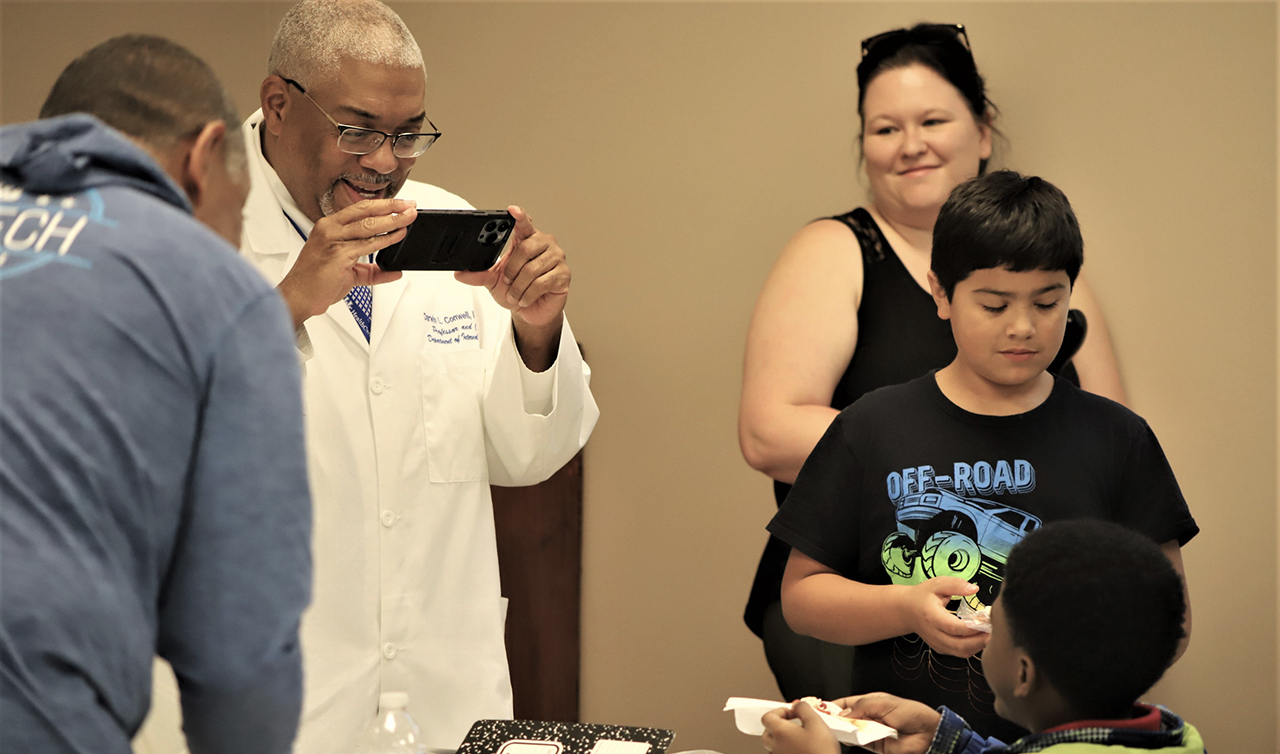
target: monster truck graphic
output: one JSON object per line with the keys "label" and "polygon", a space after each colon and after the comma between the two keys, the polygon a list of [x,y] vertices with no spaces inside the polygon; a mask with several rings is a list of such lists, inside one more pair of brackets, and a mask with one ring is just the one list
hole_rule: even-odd
{"label": "monster truck graphic", "polygon": [[896,517],[899,529],[889,534],[882,546],[882,562],[893,584],[915,585],[935,576],[951,576],[971,581],[979,586],[978,594],[964,599],[977,610],[993,602],[1011,548],[1028,533],[1042,526],[1040,518],[993,501],[960,497],[949,491],[932,488],[905,497],[897,504]]}

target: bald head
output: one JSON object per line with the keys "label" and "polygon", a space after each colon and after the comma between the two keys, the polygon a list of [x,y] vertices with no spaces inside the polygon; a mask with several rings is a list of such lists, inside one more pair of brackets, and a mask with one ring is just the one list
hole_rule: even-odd
{"label": "bald head", "polygon": [[[209,122],[222,121],[233,131],[239,120],[229,97],[208,65],[184,47],[162,37],[145,35],[123,35],[98,45],[71,62],[56,81],[40,112],[41,119],[72,113],[88,113],[118,130],[158,151],[167,152],[183,140],[196,136]],[[225,142],[228,160],[243,158],[243,145],[239,139],[230,139]]]}
{"label": "bald head", "polygon": [[308,87],[336,76],[343,58],[398,68],[424,69],[421,51],[407,27],[395,12],[377,0],[303,0],[286,11],[274,39],[268,63],[268,73],[298,81]]}

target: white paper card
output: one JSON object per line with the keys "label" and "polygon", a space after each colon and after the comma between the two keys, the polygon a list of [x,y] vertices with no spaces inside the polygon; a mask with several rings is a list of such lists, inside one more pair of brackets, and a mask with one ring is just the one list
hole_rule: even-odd
{"label": "white paper card", "polygon": [[497,754],[562,754],[563,746],[559,741],[544,741],[522,740],[517,739],[506,742],[499,749]]}
{"label": "white paper card", "polygon": [[[874,721],[860,720],[832,715],[817,711],[839,742],[860,746],[888,737],[897,738],[897,730]],[[733,697],[727,700],[724,711],[734,711],[736,725],[741,732],[751,735],[762,735],[764,731],[762,720],[763,715],[771,710],[790,707],[790,703],[757,699]]]}
{"label": "white paper card", "polygon": [[627,741],[623,741],[600,739],[595,744],[590,754],[647,754],[650,748],[650,744],[646,742]]}

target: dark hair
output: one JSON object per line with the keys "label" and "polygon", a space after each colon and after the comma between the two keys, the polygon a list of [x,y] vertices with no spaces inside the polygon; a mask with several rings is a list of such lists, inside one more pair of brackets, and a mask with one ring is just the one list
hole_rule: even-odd
{"label": "dark hair", "polygon": [[1013,644],[1025,650],[1050,685],[1085,719],[1125,718],[1133,703],[1159,679],[1171,663],[1183,634],[1185,606],[1182,580],[1160,548],[1147,537],[1119,525],[1098,519],[1054,522],[1028,535],[1009,554],[999,597]]}
{"label": "dark hair", "polygon": [[[973,116],[980,124],[988,123],[988,116],[998,112],[998,108],[986,95],[984,79],[978,71],[971,52],[955,33],[940,28],[939,24],[919,23],[897,35],[879,42],[870,48],[857,67],[858,99],[858,112],[865,125],[863,105],[868,84],[882,72],[915,64],[921,64],[935,71],[959,91],[966,102]],[[988,160],[982,159],[979,168],[979,175],[985,174]]]}
{"label": "dark hair", "polygon": [[1008,169],[968,180],[954,188],[940,209],[933,231],[931,267],[950,300],[956,285],[976,270],[1002,267],[1017,272],[1033,270],[1065,271],[1073,284],[1083,263],[1083,243],[1077,219],[1065,195],[1054,185],[1038,177],[1026,177]]}
{"label": "dark hair", "polygon": [[239,154],[243,151],[242,141],[235,132],[239,121],[233,104],[213,72],[205,62],[185,48],[163,37],[146,35],[122,35],[99,44],[71,62],[58,78],[40,111],[41,119],[72,113],[88,113],[123,133],[159,147],[168,147],[180,140],[195,135],[209,122],[221,120],[226,123],[229,131],[228,152]]}

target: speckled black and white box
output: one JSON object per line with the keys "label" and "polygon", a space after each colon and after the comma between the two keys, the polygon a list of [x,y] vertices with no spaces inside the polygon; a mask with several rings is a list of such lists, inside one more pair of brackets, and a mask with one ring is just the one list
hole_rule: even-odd
{"label": "speckled black and white box", "polygon": [[504,745],[512,741],[533,742],[550,742],[559,744],[559,752],[547,746],[547,754],[591,754],[599,741],[640,742],[648,744],[647,754],[664,754],[674,738],[674,731],[652,728],[591,724],[518,720],[480,720],[473,725],[456,754],[497,754]]}

